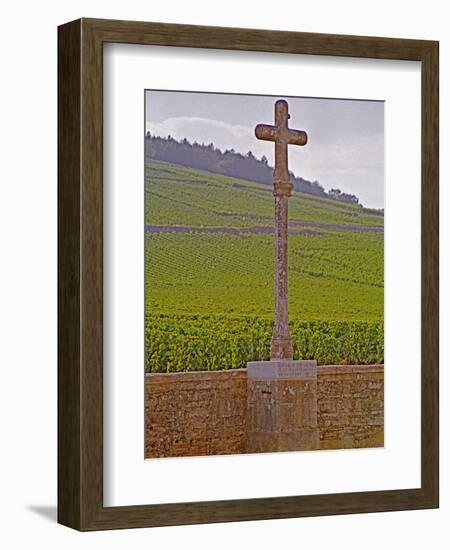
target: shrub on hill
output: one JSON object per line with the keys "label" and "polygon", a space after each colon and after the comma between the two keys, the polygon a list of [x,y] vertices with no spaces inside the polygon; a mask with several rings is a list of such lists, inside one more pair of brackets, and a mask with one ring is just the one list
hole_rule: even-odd
{"label": "shrub on hill", "polygon": [[[145,138],[145,152],[146,158],[173,163],[188,167],[266,184],[272,184],[273,169],[264,155],[260,160],[250,151],[245,155],[237,152],[233,149],[222,151],[211,143],[207,145],[195,142],[191,143],[185,138],[179,142],[170,136],[166,138],[154,136],[148,131]],[[339,201],[356,205],[360,205],[358,197],[333,189],[328,194],[318,181],[309,181],[290,172],[295,191],[301,192],[325,198],[332,198]]]}

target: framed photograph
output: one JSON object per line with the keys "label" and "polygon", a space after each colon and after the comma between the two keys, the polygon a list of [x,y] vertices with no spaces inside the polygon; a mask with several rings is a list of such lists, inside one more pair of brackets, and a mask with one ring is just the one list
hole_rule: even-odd
{"label": "framed photograph", "polygon": [[58,305],[58,522],[81,531],[432,508],[438,504],[438,42],[429,41],[86,19],[59,26],[58,91]]}

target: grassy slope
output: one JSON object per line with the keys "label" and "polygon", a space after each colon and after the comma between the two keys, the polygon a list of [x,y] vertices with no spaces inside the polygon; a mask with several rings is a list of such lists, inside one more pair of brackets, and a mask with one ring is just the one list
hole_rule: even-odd
{"label": "grassy slope", "polygon": [[[146,235],[146,299],[147,313],[214,315],[232,317],[248,315],[271,319],[273,312],[273,235],[245,232],[253,226],[273,226],[273,199],[270,187],[266,185],[190,169],[166,163],[152,161],[146,165],[145,189],[146,193],[146,224],[189,226],[191,233],[156,233]],[[290,234],[289,241],[290,318],[294,321],[325,320],[379,320],[383,318],[383,233],[345,231],[321,226],[315,229],[321,234]],[[383,216],[361,208],[296,192],[289,203],[291,221],[311,224],[331,224],[367,227],[383,227]],[[237,235],[222,233],[198,233],[195,227],[239,228],[243,231]]]}
{"label": "grassy slope", "polygon": [[[229,227],[248,227],[254,225],[273,225],[273,200],[271,187],[267,185],[191,169],[157,161],[152,161],[146,164],[145,172],[146,192],[146,224],[177,224],[198,226]],[[290,220],[369,226],[383,226],[383,216],[362,208],[340,202],[295,192],[290,199]]]}

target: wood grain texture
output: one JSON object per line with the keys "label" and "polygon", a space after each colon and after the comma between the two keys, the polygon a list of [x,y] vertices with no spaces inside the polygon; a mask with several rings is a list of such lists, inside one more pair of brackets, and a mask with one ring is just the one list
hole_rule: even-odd
{"label": "wood grain texture", "polygon": [[428,49],[422,61],[422,195],[421,199],[422,215],[421,223],[422,239],[422,329],[422,358],[421,379],[422,391],[421,428],[422,447],[421,451],[422,487],[437,507],[439,498],[439,288],[439,80],[439,52],[438,43],[433,43]]}
{"label": "wood grain texture", "polygon": [[80,512],[82,505],[79,481],[81,450],[79,437],[82,412],[80,400],[80,270],[80,214],[81,150],[79,145],[81,130],[80,118],[81,110],[80,86],[81,82],[81,21],[60,28],[58,34],[58,522],[80,528]]}
{"label": "wood grain texture", "polygon": [[[58,277],[58,522],[83,531],[90,530],[219,522],[432,508],[438,506],[438,44],[431,41],[302,33],[90,19],[82,19],[59,27],[58,40]],[[102,279],[103,275],[102,182],[102,47],[104,42],[163,45],[171,46],[420,61],[422,66],[422,485],[419,489],[170,504],[118,507],[103,507],[103,450],[102,333],[103,311]]]}

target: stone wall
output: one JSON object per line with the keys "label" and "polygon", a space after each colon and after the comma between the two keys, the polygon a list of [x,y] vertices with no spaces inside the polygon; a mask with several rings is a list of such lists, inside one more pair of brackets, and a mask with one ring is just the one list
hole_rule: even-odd
{"label": "stone wall", "polygon": [[145,426],[146,434],[146,457],[189,456],[233,454],[246,452],[247,377],[246,369],[205,372],[189,372],[146,375],[146,398],[145,402],[146,412]]}
{"label": "stone wall", "polygon": [[[146,393],[146,458],[162,457],[234,454],[259,451],[250,447],[248,435],[248,392],[247,369],[204,372],[190,372],[146,375],[145,389]],[[317,403],[318,449],[354,448],[383,446],[384,406],[384,365],[363,366],[318,366],[317,371]]]}
{"label": "stone wall", "polygon": [[319,448],[324,449],[374,447],[384,446],[384,370],[383,365],[371,365],[367,366],[322,366],[317,368],[317,403],[319,434]]}

